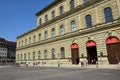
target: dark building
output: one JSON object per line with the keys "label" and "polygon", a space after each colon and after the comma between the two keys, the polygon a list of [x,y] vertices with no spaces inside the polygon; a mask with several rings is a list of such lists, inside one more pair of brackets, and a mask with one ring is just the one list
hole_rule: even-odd
{"label": "dark building", "polygon": [[4,63],[8,62],[6,63],[11,62],[15,62],[16,46],[16,42],[8,41],[3,38],[0,38],[0,63]]}

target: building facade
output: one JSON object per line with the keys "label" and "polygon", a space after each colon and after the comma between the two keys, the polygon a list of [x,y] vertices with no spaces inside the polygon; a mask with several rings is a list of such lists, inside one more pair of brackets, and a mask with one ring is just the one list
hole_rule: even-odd
{"label": "building facade", "polygon": [[87,59],[89,64],[95,64],[96,60],[100,63],[107,64],[117,64],[120,60],[120,0],[55,0],[49,5],[37,13],[36,12],[37,20],[37,26],[33,29],[17,37],[17,43],[16,60],[18,63],[25,62],[29,62],[29,64],[39,63],[44,62],[47,64],[54,64],[58,63],[58,59],[61,64],[77,64],[81,63],[79,62]]}
{"label": "building facade", "polygon": [[6,63],[11,62],[9,63],[14,62],[15,62],[15,58],[16,48],[16,42],[13,42],[5,40],[4,38],[0,38],[0,63],[3,64],[1,63]]}

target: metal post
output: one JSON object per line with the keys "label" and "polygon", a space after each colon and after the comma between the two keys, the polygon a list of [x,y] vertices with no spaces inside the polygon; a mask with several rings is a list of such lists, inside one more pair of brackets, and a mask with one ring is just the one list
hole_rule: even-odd
{"label": "metal post", "polygon": [[60,57],[59,59],[60,55],[59,57],[60,54],[58,52],[58,67],[60,67],[60,60],[59,62]]}

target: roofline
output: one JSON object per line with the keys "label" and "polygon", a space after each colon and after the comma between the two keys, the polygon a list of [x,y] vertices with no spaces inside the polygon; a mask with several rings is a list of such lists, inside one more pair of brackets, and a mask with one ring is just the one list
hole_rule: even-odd
{"label": "roofline", "polygon": [[65,0],[56,0],[54,1],[44,8],[35,14],[37,16],[38,16],[45,11],[49,9],[59,2],[64,1]]}

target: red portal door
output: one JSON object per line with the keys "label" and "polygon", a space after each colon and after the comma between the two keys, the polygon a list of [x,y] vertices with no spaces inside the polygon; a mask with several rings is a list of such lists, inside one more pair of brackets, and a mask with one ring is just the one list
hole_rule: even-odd
{"label": "red portal door", "polygon": [[109,64],[118,64],[118,63],[120,60],[120,43],[118,38],[114,37],[109,37],[106,41],[106,45],[108,57]]}
{"label": "red portal door", "polygon": [[79,48],[77,44],[75,43],[74,42],[71,46],[71,56],[72,64],[79,64]]}

